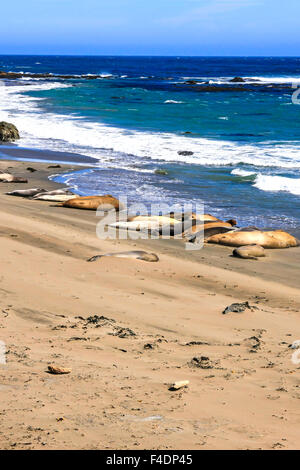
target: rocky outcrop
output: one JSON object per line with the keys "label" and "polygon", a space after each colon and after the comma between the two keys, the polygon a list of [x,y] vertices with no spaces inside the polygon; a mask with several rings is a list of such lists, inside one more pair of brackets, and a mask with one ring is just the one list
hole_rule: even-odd
{"label": "rocky outcrop", "polygon": [[245,83],[245,80],[241,77],[236,77],[231,80],[230,81],[230,82],[237,83]]}
{"label": "rocky outcrop", "polygon": [[190,156],[194,154],[194,152],[190,151],[178,151],[178,153],[177,151],[178,155],[183,156]]}
{"label": "rocky outcrop", "polygon": [[19,139],[20,137],[18,130],[13,124],[2,121],[1,123],[0,121],[0,141],[3,142],[10,142]]}

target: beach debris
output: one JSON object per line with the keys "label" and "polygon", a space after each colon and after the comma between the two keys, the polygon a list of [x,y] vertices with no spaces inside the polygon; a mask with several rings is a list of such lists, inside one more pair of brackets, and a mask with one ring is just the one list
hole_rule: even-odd
{"label": "beach debris", "polygon": [[222,313],[225,314],[227,314],[231,312],[236,313],[241,313],[245,311],[246,309],[250,309],[252,311],[255,309],[257,309],[257,307],[253,306],[250,305],[248,301],[240,303],[234,303],[224,309]]}
{"label": "beach debris", "polygon": [[135,332],[129,328],[127,328],[119,327],[116,332],[112,333],[112,336],[117,336],[120,338],[125,338],[135,336],[137,336]]}
{"label": "beach debris", "polygon": [[124,252],[108,253],[101,255],[96,255],[92,257],[87,260],[89,262],[93,262],[103,257],[112,257],[123,258],[136,259],[145,261],[150,262],[157,262],[159,261],[159,257],[154,253],[148,253],[144,251],[127,251],[129,252]]}
{"label": "beach debris", "polygon": [[30,172],[36,172],[37,170],[35,168],[31,167],[27,167],[26,170]]}
{"label": "beach debris", "polygon": [[71,368],[67,368],[53,365],[49,365],[48,368],[48,372],[55,375],[60,375],[67,374],[71,373]]}
{"label": "beach debris", "polygon": [[177,381],[169,385],[169,391],[176,391],[183,388],[187,388],[190,382],[188,381],[190,380],[186,380],[182,381]]}
{"label": "beach debris", "polygon": [[61,168],[61,165],[57,164],[55,165],[49,165],[48,167],[49,169],[56,168]]}
{"label": "beach debris", "polygon": [[15,125],[12,124],[4,121],[0,122],[0,141],[5,142],[10,142],[21,138],[20,137],[18,130]]}
{"label": "beach debris", "polygon": [[298,340],[294,341],[291,345],[290,343],[289,348],[293,349],[297,349],[300,348],[300,340]]}
{"label": "beach debris", "polygon": [[188,363],[188,366],[193,368],[210,369],[214,368],[218,363],[218,361],[211,361],[209,357],[205,356],[198,356],[198,357],[191,358],[193,359]]}
{"label": "beach debris", "polygon": [[244,343],[250,348],[248,352],[255,353],[259,350],[261,346],[261,342],[259,338],[257,336],[253,336],[249,338],[245,338]]}
{"label": "beach debris", "polygon": [[77,196],[76,198],[66,201],[61,205],[64,207],[75,208],[79,209],[94,210],[110,211],[110,210],[114,209],[118,211],[124,208],[122,204],[121,204],[119,200],[111,195],[107,194],[102,196],[82,196],[84,197]]}
{"label": "beach debris", "polygon": [[193,346],[206,345],[210,345],[210,343],[203,341],[191,341],[189,342],[184,344],[184,346]]}
{"label": "beach debris", "polygon": [[87,319],[79,318],[85,320],[86,324],[86,325],[91,324],[102,326],[111,325],[112,323],[116,323],[114,319],[111,319],[104,316],[92,315],[94,316],[89,316]]}
{"label": "beach debris", "polygon": [[143,350],[152,350],[156,348],[157,348],[157,344],[153,343],[146,343],[143,348],[145,349]]}

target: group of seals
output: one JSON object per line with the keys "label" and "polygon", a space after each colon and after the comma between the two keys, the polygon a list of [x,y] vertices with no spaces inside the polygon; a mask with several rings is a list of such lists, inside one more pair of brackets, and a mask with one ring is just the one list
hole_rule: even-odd
{"label": "group of seals", "polygon": [[125,258],[136,259],[145,261],[150,262],[157,262],[159,261],[159,257],[154,253],[148,253],[144,251],[127,251],[129,252],[109,253],[104,254],[100,255],[97,255],[92,257],[87,260],[89,262],[93,262],[103,257],[110,257]]}
{"label": "group of seals", "polygon": [[56,202],[64,202],[70,199],[78,197],[71,192],[67,190],[61,189],[50,191],[40,188],[30,188],[32,189],[21,190],[17,190],[5,193],[8,195],[27,198],[31,198],[35,200],[40,200]]}

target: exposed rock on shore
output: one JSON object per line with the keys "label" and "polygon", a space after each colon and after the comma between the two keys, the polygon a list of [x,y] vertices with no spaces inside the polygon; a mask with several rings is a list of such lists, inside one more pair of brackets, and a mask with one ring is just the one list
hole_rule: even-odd
{"label": "exposed rock on shore", "polygon": [[1,123],[0,121],[0,141],[4,142],[8,142],[16,140],[20,138],[20,136],[18,130],[13,124],[2,121]]}

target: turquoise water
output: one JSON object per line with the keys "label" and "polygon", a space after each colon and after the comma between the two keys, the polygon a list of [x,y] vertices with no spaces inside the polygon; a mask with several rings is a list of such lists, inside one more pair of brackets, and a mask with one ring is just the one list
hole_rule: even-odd
{"label": "turquoise water", "polygon": [[[236,217],[240,224],[253,224],[263,227],[283,227],[293,229],[300,226],[300,119],[300,106],[292,103],[293,85],[300,85],[300,58],[201,58],[29,57],[0,57],[0,69],[8,71],[45,72],[74,75],[73,80],[63,80],[56,77],[36,80],[26,77],[16,81],[4,82],[1,91],[0,118],[16,122],[22,134],[21,146],[80,153],[94,158],[96,167],[61,178],[82,194],[111,193],[115,195],[127,194],[130,201],[176,203],[204,201],[207,211],[222,217]],[[102,74],[102,78],[88,80],[80,78],[79,74]],[[236,76],[243,77],[244,83],[230,82]],[[154,174],[157,169],[164,170],[164,175]],[[188,155],[178,155],[183,151],[189,151]]]}

